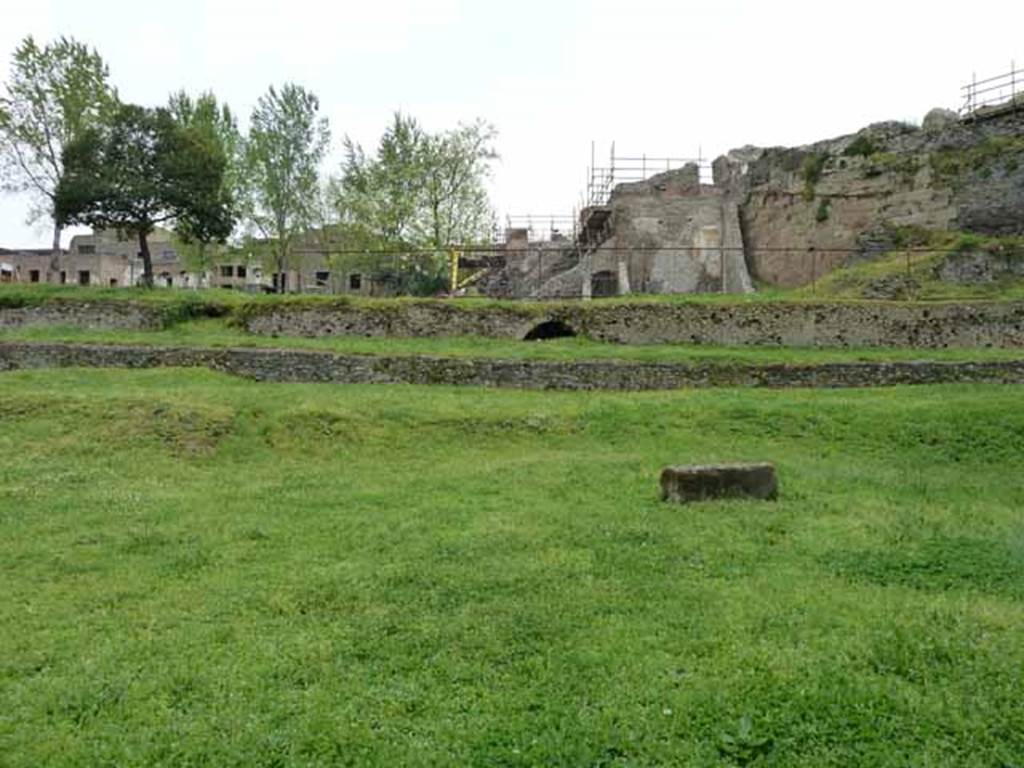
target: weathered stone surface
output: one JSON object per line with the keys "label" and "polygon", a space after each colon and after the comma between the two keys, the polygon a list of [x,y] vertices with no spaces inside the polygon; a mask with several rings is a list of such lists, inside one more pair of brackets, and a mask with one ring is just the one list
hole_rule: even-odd
{"label": "weathered stone surface", "polygon": [[742,148],[715,160],[715,181],[739,207],[747,260],[754,276],[770,284],[786,287],[804,286],[838,268],[878,254],[864,243],[865,237],[885,227],[911,226],[928,230],[969,230],[995,235],[1024,234],[1024,111],[966,123],[933,113],[924,130],[900,123],[877,123],[857,133],[796,148]]}
{"label": "weathered stone surface", "polygon": [[[266,305],[244,316],[245,327],[255,334],[312,337],[345,336],[398,337],[480,336],[494,338],[524,339],[540,326],[554,321],[568,333],[614,343],[661,343],[847,347],[1024,347],[1024,302],[930,303],[755,302],[731,304],[669,303],[605,304],[598,302],[537,305],[459,306],[457,302],[427,301],[376,306],[342,302],[319,305]],[[64,302],[37,308],[0,308],[0,328],[30,324],[102,328],[150,329],[163,326],[164,319],[158,312],[123,302],[93,303]],[[983,275],[972,265],[950,265],[950,277],[981,280],[1020,273],[1021,261],[995,255]],[[902,286],[879,286],[879,297],[900,297]]]}
{"label": "weathered stone surface", "polygon": [[750,293],[753,287],[744,258],[738,206],[719,188],[701,184],[697,165],[689,165],[682,169],[661,174],[642,182],[619,185],[611,196],[611,236],[592,255],[591,272],[627,270],[629,289],[643,293],[676,293],[709,292]]}
{"label": "weathered stone surface", "polygon": [[925,116],[922,123],[923,130],[931,132],[946,130],[955,125],[959,122],[959,118],[956,112],[948,109],[940,108],[936,108],[929,111]]}
{"label": "weathered stone surface", "polygon": [[0,308],[0,329],[33,326],[72,326],[77,328],[111,330],[146,330],[162,328],[165,324],[165,319],[159,309],[129,302],[60,301],[35,306]]}
{"label": "weathered stone surface", "polygon": [[948,282],[968,284],[980,284],[989,283],[1006,278],[1018,279],[1024,277],[1024,258],[1015,254],[995,253],[983,250],[951,253],[938,264],[935,271],[937,277]]}
{"label": "weathered stone surface", "polygon": [[247,348],[197,348],[21,342],[0,342],[0,371],[66,367],[147,368],[164,367],[203,367],[260,381],[299,382],[432,384],[537,389],[642,391],[716,387],[827,388],[930,384],[958,382],[1024,384],[1024,360],[983,362],[834,363],[818,365],[682,363],[657,363],[610,361],[559,361],[481,358],[398,357],[341,355],[318,351]]}
{"label": "weathered stone surface", "polygon": [[476,307],[470,311],[442,302],[371,308],[350,304],[317,307],[271,306],[247,318],[248,331],[259,334],[319,337],[337,335],[425,337],[474,335],[487,337],[522,339],[543,322],[559,321],[578,335],[615,343],[664,343],[848,347],[1024,347],[1024,303],[979,302],[974,304],[757,302],[730,304],[644,303],[632,305],[567,303],[545,307]]}
{"label": "weathered stone surface", "polygon": [[662,500],[683,503],[719,498],[744,497],[766,500],[777,499],[778,484],[774,466],[769,463],[752,464],[730,464],[669,467],[664,469],[660,479]]}

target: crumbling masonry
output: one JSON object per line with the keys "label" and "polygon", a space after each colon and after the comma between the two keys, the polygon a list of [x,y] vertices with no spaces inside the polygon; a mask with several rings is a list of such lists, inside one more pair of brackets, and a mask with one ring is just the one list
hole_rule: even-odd
{"label": "crumbling masonry", "polygon": [[634,293],[752,292],[755,282],[787,288],[805,285],[829,272],[897,249],[900,231],[966,231],[1000,235],[1024,235],[1024,109],[1011,108],[963,120],[949,111],[933,110],[920,127],[894,122],[874,124],[854,134],[796,148],[743,147],[718,158],[713,165],[714,184],[701,184],[698,166],[690,165],[614,189],[607,204],[583,209],[576,240],[557,238],[540,243],[528,242],[525,229],[508,232],[500,266],[478,284],[483,293],[494,296],[549,298],[583,298]]}

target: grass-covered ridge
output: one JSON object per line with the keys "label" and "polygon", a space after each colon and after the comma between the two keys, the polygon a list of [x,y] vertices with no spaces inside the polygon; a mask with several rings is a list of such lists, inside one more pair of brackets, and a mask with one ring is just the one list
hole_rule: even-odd
{"label": "grass-covered ridge", "polygon": [[92,330],[72,327],[32,326],[0,331],[0,342],[13,341],[178,346],[206,348],[242,347],[304,349],[350,355],[457,357],[556,360],[616,360],[638,362],[705,362],[765,364],[816,364],[859,361],[906,361],[910,360],[971,361],[1017,360],[1024,357],[1022,350],[1011,348],[956,348],[928,349],[898,348],[843,348],[727,346],[672,344],[627,345],[601,342],[579,337],[530,342],[469,336],[418,338],[399,338],[343,336],[313,338],[249,334],[223,318],[203,318],[181,322],[157,331]]}
{"label": "grass-covered ridge", "polygon": [[[786,765],[1014,765],[1024,753],[1024,707],[1020,695],[1024,616],[1024,495],[1017,471],[1024,441],[1020,388],[975,386],[833,392],[694,392],[633,395],[254,384],[196,371],[70,372],[0,373],[0,570],[0,750],[4,765]],[[676,508],[657,501],[656,474],[669,462],[776,460],[783,494],[775,505],[731,501]]]}
{"label": "grass-covered ridge", "polygon": [[386,310],[418,305],[441,305],[456,310],[474,311],[480,309],[499,308],[539,315],[564,307],[599,306],[630,304],[674,303],[729,304],[785,300],[790,294],[785,291],[768,289],[751,294],[716,294],[634,295],[601,299],[585,304],[577,300],[559,300],[541,301],[464,297],[456,299],[446,299],[415,297],[366,297],[353,295],[277,294],[259,294],[221,289],[207,290],[120,288],[44,285],[0,285],[0,309],[37,306],[58,302],[96,302],[133,303],[156,307],[185,307],[184,316],[201,316],[205,313],[216,316],[239,312],[255,312],[272,310],[277,307],[324,308],[336,306]]}
{"label": "grass-covered ridge", "polygon": [[[1024,295],[1024,237],[998,237],[964,233],[932,231],[915,228],[893,228],[892,235],[897,248],[885,256],[832,272],[814,284],[794,292],[805,299],[834,300],[850,300],[887,298],[900,301],[933,302],[1022,301]],[[980,279],[976,282],[957,282],[943,278],[944,269],[953,260],[966,258],[976,256],[991,263],[992,279]]]}
{"label": "grass-covered ridge", "polygon": [[863,298],[855,295],[847,296],[817,291],[811,286],[796,291],[764,287],[752,294],[703,293],[660,295],[632,295],[584,301],[574,299],[541,301],[463,297],[455,299],[411,297],[370,297],[338,295],[289,294],[257,294],[221,289],[204,290],[119,288],[37,285],[0,285],[0,309],[30,307],[64,303],[133,304],[165,311],[169,323],[199,317],[233,317],[240,320],[251,314],[273,311],[278,308],[325,309],[336,307],[386,311],[418,306],[442,307],[451,311],[471,312],[498,309],[519,313],[527,317],[548,315],[567,310],[575,312],[599,311],[604,307],[696,304],[719,305],[789,303],[807,304],[822,301],[856,302]]}

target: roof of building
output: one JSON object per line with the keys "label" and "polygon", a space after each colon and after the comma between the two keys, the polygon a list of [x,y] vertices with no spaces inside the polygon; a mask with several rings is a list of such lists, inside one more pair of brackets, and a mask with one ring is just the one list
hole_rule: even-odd
{"label": "roof of building", "polygon": [[[30,249],[25,248],[9,249],[0,247],[0,256],[48,256],[52,253],[52,249],[48,248]],[[62,255],[68,253],[63,248],[60,252]]]}

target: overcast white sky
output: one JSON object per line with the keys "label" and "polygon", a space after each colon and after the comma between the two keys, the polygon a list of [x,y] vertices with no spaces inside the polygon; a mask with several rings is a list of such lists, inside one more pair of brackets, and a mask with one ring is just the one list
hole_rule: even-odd
{"label": "overcast white sky", "polygon": [[[336,147],[346,133],[371,148],[397,108],[418,117],[432,131],[481,116],[497,125],[501,160],[494,170],[493,199],[500,214],[570,213],[579,198],[594,139],[604,155],[613,139],[622,153],[693,156],[700,146],[709,158],[740,145],[795,145],[849,132],[881,119],[919,120],[931,106],[959,107],[959,88],[976,71],[980,77],[1007,72],[1012,59],[1024,64],[1024,2],[1017,0],[950,1],[658,0],[368,0],[361,2],[318,0],[180,0],[152,4],[141,0],[0,0],[0,69],[4,80],[13,49],[27,33],[42,41],[67,34],[95,46],[105,58],[123,99],[149,105],[163,104],[171,90],[212,90],[244,117],[267,86],[293,80],[316,92],[331,123]],[[0,196],[0,247],[46,246],[46,227],[26,226],[27,199]]]}

